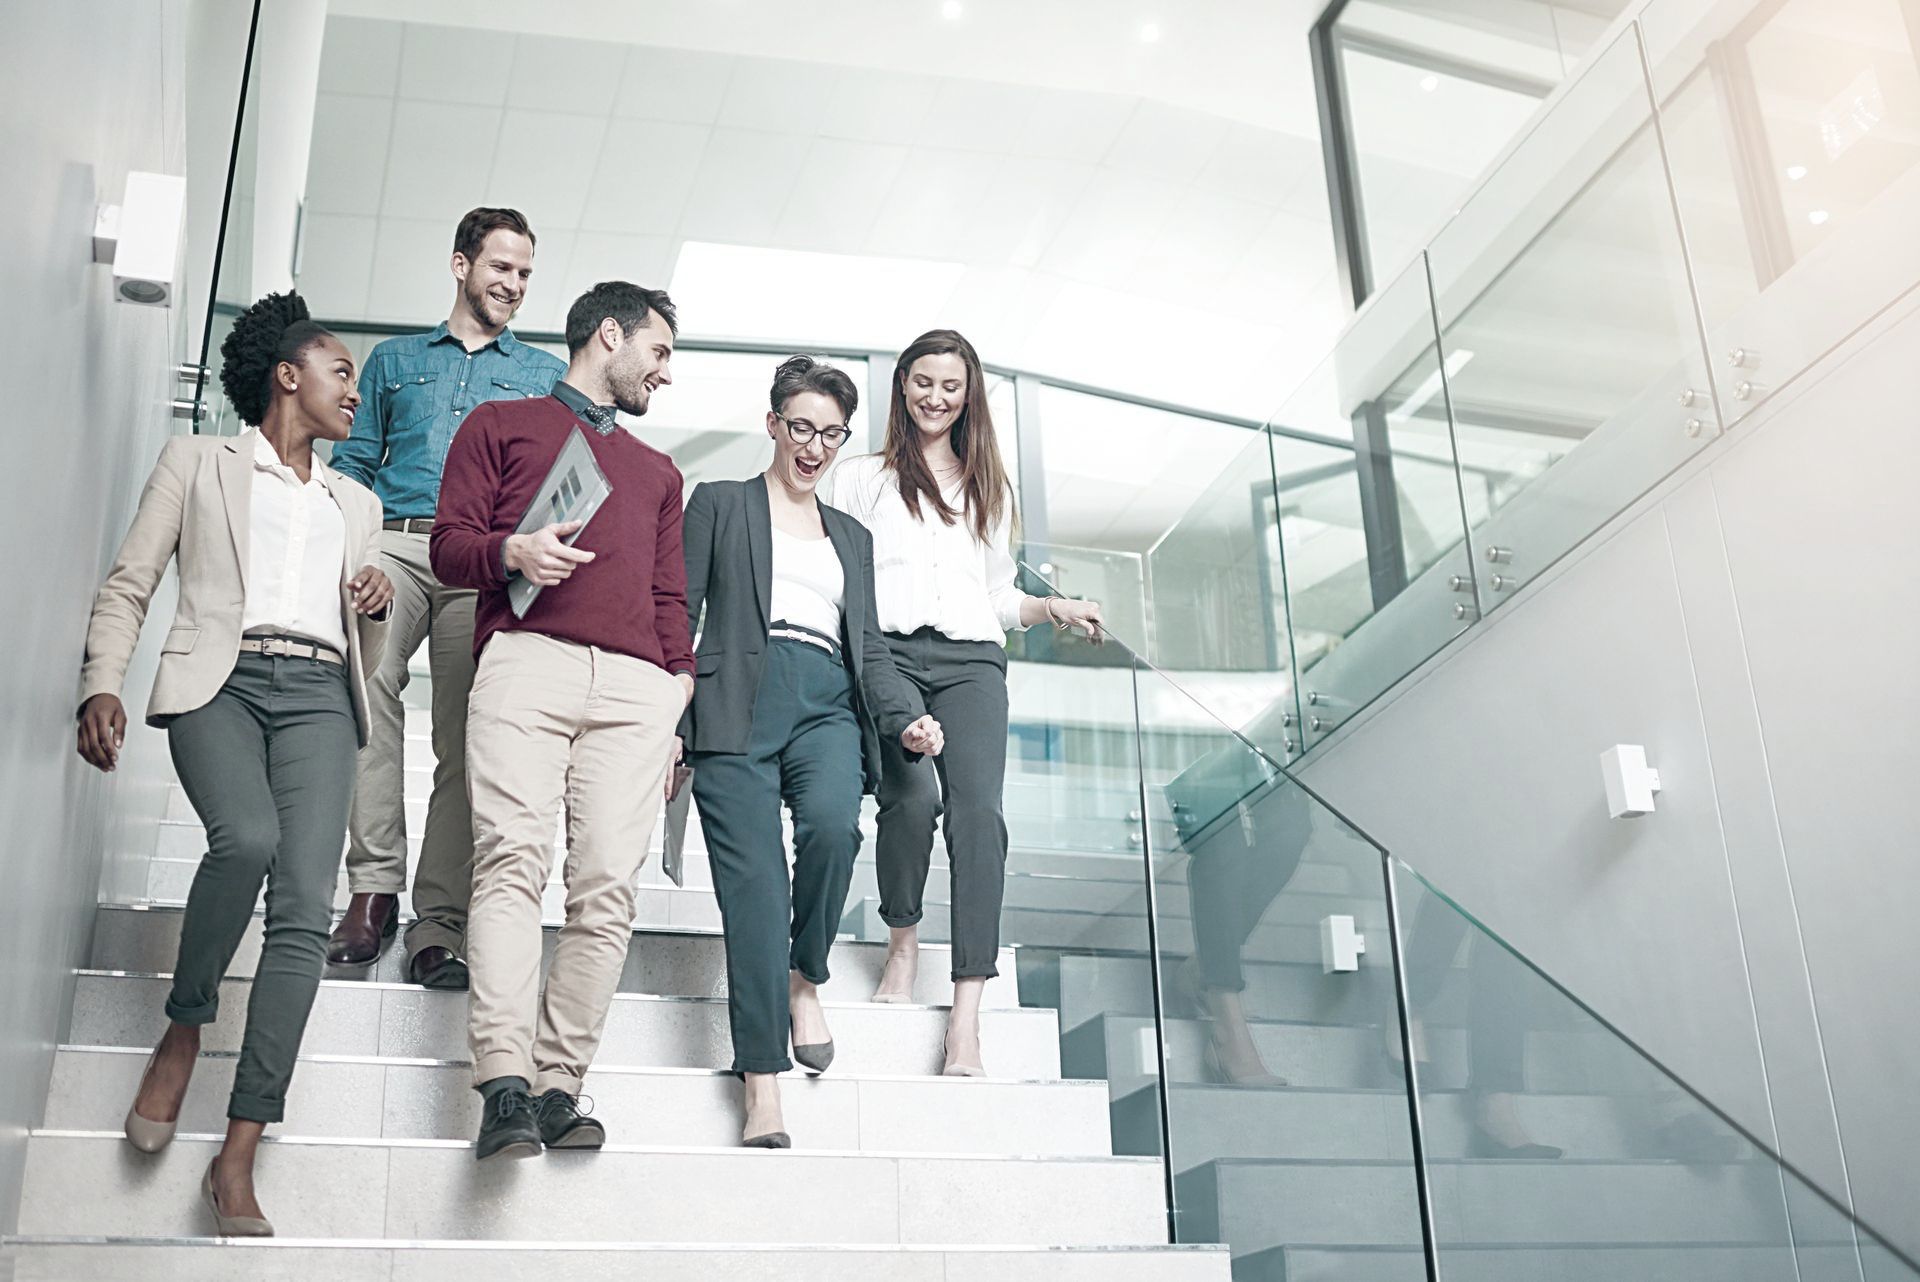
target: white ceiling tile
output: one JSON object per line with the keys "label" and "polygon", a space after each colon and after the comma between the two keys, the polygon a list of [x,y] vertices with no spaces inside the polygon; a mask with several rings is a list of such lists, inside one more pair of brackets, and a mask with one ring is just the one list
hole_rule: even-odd
{"label": "white ceiling tile", "polygon": [[437,221],[384,218],[380,221],[373,256],[372,285],[368,293],[367,312],[369,319],[417,325],[427,330],[446,317],[455,289],[450,266],[453,224]]}
{"label": "white ceiling tile", "polygon": [[636,45],[629,47],[622,85],[614,110],[615,117],[710,124],[718,117],[736,61],[732,56],[722,54]]}
{"label": "white ceiling tile", "polygon": [[398,104],[386,166],[381,211],[383,217],[449,219],[448,230],[470,208],[480,203],[487,184],[502,113],[497,109],[403,100]]}
{"label": "white ceiling tile", "polygon": [[1138,99],[1117,95],[1045,89],[1036,92],[1031,110],[1018,139],[1017,150],[1028,155],[1096,162],[1102,160],[1125,128],[1138,104]]}
{"label": "white ceiling tile", "polygon": [[642,133],[616,120],[604,139],[580,222],[582,229],[627,233],[671,233],[679,226],[686,200],[707,152],[711,130],[704,125],[649,122]]}
{"label": "white ceiling tile", "polygon": [[1168,182],[1184,183],[1193,181],[1219,147],[1229,123],[1222,118],[1145,99],[1115,141],[1106,158],[1106,164],[1122,171]]}
{"label": "white ceiling tile", "polygon": [[316,316],[329,319],[363,319],[366,315],[377,224],[375,218],[309,212],[302,221],[301,269],[295,284]]}
{"label": "white ceiling tile", "polygon": [[324,32],[318,88],[321,93],[393,96],[398,85],[403,26],[399,22],[336,16],[328,18]]}
{"label": "white ceiling tile", "polygon": [[720,125],[734,128],[776,131],[809,136],[815,132],[840,69],[823,64],[759,58],[738,59],[717,120]]}
{"label": "white ceiling tile", "polygon": [[1330,227],[1327,223],[1283,213],[1274,215],[1265,228],[1246,245],[1243,257],[1230,276],[1251,298],[1287,296],[1307,289],[1321,281],[1336,264]]}
{"label": "white ceiling tile", "polygon": [[789,134],[717,128],[712,131],[684,209],[679,231],[683,239],[754,245],[769,243],[789,190],[800,172],[806,149],[804,142]]}
{"label": "white ceiling tile", "polygon": [[404,28],[398,93],[402,99],[496,107],[505,101],[517,39],[513,34],[481,29],[407,23]]}
{"label": "white ceiling tile", "polygon": [[627,46],[618,43],[535,35],[521,35],[515,49],[508,104],[516,108],[603,115],[611,111],[619,93],[627,59]]}
{"label": "white ceiling tile", "polygon": [[484,203],[520,209],[538,231],[578,227],[593,182],[609,120],[606,116],[568,115],[509,109],[502,122]]}
{"label": "white ceiling tile", "polygon": [[940,139],[944,145],[979,151],[1012,153],[1019,150],[1040,91],[1027,86],[954,79],[941,81],[929,119],[955,123]]}
{"label": "white ceiling tile", "polygon": [[670,278],[676,242],[669,236],[642,236],[582,231],[576,236],[563,287],[556,291],[561,318],[574,300],[595,284],[610,280],[626,280],[653,288],[663,288]]}
{"label": "white ceiling tile", "polygon": [[1147,245],[1138,268],[1142,283],[1150,289],[1187,294],[1221,283],[1244,259],[1248,250],[1273,220],[1271,208],[1254,202],[1189,189],[1182,194],[1162,229]]}
{"label": "white ceiling tile", "polygon": [[310,212],[375,215],[379,209],[395,101],[390,98],[372,98],[323,93],[317,96],[305,191],[306,209]]}
{"label": "white ceiling tile", "polygon": [[970,233],[977,227],[989,192],[1000,172],[1000,159],[986,154],[923,147],[910,150],[889,192],[883,197],[867,241],[867,252],[886,256],[951,257],[963,254]]}
{"label": "white ceiling tile", "polygon": [[1038,261],[1043,268],[1069,278],[1092,283],[1122,284],[1133,271],[1152,239],[1160,234],[1181,191],[1174,184],[1105,170],[1097,171]]}
{"label": "white ceiling tile", "polygon": [[918,140],[941,83],[933,76],[846,67],[836,72],[817,129],[822,136],[860,141],[910,144]]}
{"label": "white ceiling tile", "polygon": [[775,231],[775,242],[787,247],[845,253],[859,252],[865,245],[877,211],[893,187],[908,154],[906,147],[820,138],[814,141],[800,170],[786,191],[786,202]]}
{"label": "white ceiling tile", "polygon": [[967,261],[1028,267],[1040,264],[1049,247],[1055,242],[1097,172],[1091,164],[1030,157],[995,157],[995,176],[982,201],[975,222],[963,241]]}
{"label": "white ceiling tile", "polygon": [[927,323],[983,337],[1000,336],[1000,349],[984,359],[1017,366],[1021,364],[1013,338],[1020,316],[1031,310],[1043,307],[1059,283],[1052,278],[1041,278],[1026,269],[973,267],[969,269],[937,312],[929,315]]}
{"label": "white ceiling tile", "polygon": [[1324,163],[1319,143],[1273,130],[1235,122],[1228,127],[1219,146],[1200,173],[1196,182],[1206,189],[1278,207],[1304,185],[1311,186],[1317,196]]}

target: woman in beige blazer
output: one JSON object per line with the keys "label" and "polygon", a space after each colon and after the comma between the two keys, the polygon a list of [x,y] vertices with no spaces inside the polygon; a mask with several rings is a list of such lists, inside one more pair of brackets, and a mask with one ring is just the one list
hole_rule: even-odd
{"label": "woman in beige blazer", "polygon": [[302,299],[271,294],[243,312],[222,348],[222,386],[243,419],[255,429],[237,437],[193,436],[169,440],[143,492],[133,523],[93,607],[81,680],[77,750],[103,772],[115,769],[127,723],[119,692],[155,587],[172,559],[179,562],[179,604],[162,650],[146,721],[166,729],[177,774],[207,830],[208,846],[188,896],[167,1013],[171,1022],[152,1056],[126,1120],[128,1140],[150,1154],[169,1144],[199,1051],[201,1028],[217,1017],[221,982],[266,883],[265,939],[251,991],[223,1146],[201,1183],[220,1235],[271,1235],[253,1188],[254,1155],[266,1124],[282,1120],[285,1096],[319,980],[351,796],[356,751],[366,740],[365,655],[379,656],[392,585],[373,562],[382,509],[368,489],[331,471],[312,450],[314,440],[346,440],[358,400],[353,359],[338,339],[310,320]]}

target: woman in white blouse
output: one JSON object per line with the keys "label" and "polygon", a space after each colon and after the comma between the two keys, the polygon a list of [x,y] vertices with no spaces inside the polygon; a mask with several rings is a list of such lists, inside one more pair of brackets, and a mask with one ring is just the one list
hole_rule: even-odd
{"label": "woman in white blouse", "polygon": [[914,340],[897,360],[883,453],[848,460],[827,477],[823,498],[862,521],[873,532],[878,616],[898,669],[945,732],[945,750],[938,759],[915,758],[889,744],[884,754],[876,855],[882,917],[891,929],[889,954],[874,1001],[910,1002],[916,978],[919,924],[936,820],[943,816],[951,879],[952,1000],[943,1071],[946,1075],[983,1076],[977,1014],[986,980],[996,975],[1007,837],[1002,808],[1008,714],[1005,633],[1045,621],[1099,638],[1102,618],[1098,603],[1027,596],[1016,588],[1010,550],[1013,496],[994,433],[981,364],[973,346],[956,331],[935,329]]}

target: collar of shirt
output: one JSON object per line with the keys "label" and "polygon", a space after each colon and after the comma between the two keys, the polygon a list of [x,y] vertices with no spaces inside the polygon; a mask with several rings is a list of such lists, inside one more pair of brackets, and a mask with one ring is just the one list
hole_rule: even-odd
{"label": "collar of shirt", "polygon": [[[483,351],[492,346],[505,355],[512,355],[519,343],[510,330],[503,329],[501,333],[474,351]],[[464,344],[451,331],[447,322],[442,321],[429,335],[427,341],[429,347],[444,342],[452,342],[464,348]]]}
{"label": "collar of shirt", "polygon": [[[256,442],[253,458],[256,469],[269,472],[295,485],[302,484],[296,471],[288,464],[282,461],[274,447],[261,432],[255,431]],[[309,464],[309,479],[305,484],[319,484],[317,458]]]}
{"label": "collar of shirt", "polygon": [[551,394],[571,411],[584,424],[593,428],[602,435],[610,434],[615,424],[615,407],[598,405],[564,380],[554,382]]}

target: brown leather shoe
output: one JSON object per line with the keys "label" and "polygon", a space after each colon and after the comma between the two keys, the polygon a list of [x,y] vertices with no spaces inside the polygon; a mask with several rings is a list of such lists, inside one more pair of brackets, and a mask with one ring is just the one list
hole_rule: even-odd
{"label": "brown leather shoe", "polygon": [[432,989],[464,991],[469,987],[468,965],[448,948],[428,945],[410,957],[407,969],[408,981]]}
{"label": "brown leather shoe", "polygon": [[328,939],[327,960],[332,965],[367,965],[375,962],[395,936],[398,928],[398,896],[393,894],[354,893],[345,912]]}

